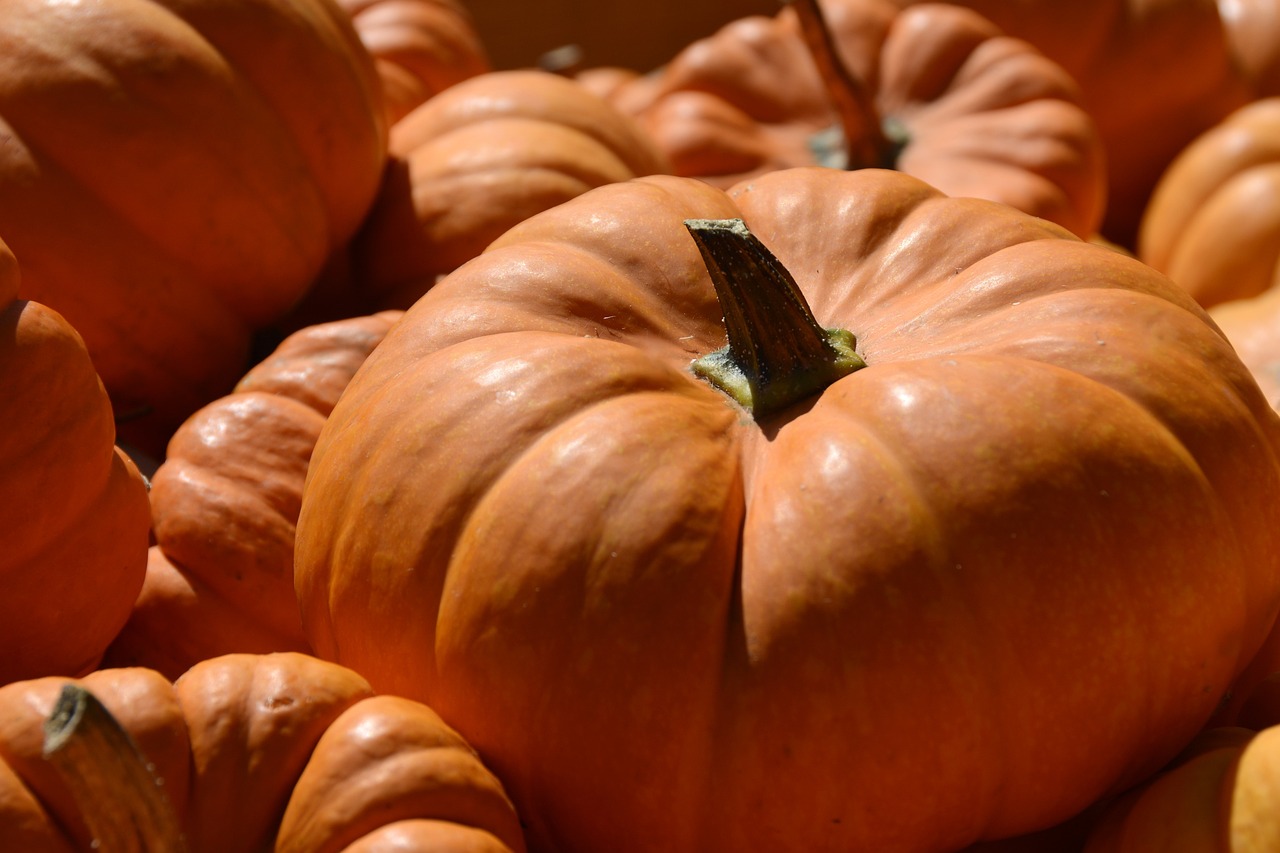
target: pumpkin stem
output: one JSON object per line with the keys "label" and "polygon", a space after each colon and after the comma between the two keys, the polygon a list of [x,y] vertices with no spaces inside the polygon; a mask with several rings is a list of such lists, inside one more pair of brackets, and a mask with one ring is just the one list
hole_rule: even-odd
{"label": "pumpkin stem", "polygon": [[895,168],[898,157],[907,141],[905,130],[900,124],[887,120],[882,122],[867,86],[852,74],[840,56],[836,43],[817,0],[783,0],[794,8],[803,37],[838,116],[843,135],[846,171],[867,168]]}
{"label": "pumpkin stem", "polygon": [[729,345],[692,362],[693,372],[729,395],[760,420],[822,390],[836,380],[867,365],[855,351],[855,335],[843,329],[824,329],[816,320],[791,274],[746,226],[741,219],[709,220],[692,218],[684,223],[700,251],[723,309]]}
{"label": "pumpkin stem", "polygon": [[73,796],[94,839],[95,849],[124,853],[180,853],[187,848],[174,809],[153,769],[127,732],[91,692],[76,684],[65,685],[45,724],[43,753]]}

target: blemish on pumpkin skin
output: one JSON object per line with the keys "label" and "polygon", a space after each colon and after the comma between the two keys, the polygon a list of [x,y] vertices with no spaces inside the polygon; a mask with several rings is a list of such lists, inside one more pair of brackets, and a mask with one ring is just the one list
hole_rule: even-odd
{"label": "blemish on pumpkin skin", "polygon": [[286,695],[278,695],[266,697],[259,703],[262,709],[268,711],[291,708],[295,703],[294,698]]}

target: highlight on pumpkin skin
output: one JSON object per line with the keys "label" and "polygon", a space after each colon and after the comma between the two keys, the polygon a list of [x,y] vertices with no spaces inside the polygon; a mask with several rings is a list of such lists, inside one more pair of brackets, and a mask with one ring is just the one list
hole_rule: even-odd
{"label": "highlight on pumpkin skin", "polygon": [[844,329],[823,329],[814,317],[792,275],[740,219],[688,219],[684,223],[704,260],[724,312],[729,345],[692,362],[693,372],[727,394],[759,419],[777,412],[806,397],[812,396],[842,377],[866,366],[866,362],[855,352],[856,336]]}

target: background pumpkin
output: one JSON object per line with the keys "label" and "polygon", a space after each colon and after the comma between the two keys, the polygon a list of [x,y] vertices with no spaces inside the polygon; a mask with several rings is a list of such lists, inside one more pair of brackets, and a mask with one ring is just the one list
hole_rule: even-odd
{"label": "background pumpkin", "polygon": [[1215,729],[1199,737],[1169,769],[1119,801],[1104,814],[1084,845],[1084,853],[1265,853],[1280,847],[1280,814],[1275,807],[1280,798],[1280,726],[1257,732],[1244,729]]}
{"label": "background pumpkin", "polygon": [[[357,673],[301,654],[229,655],[201,663],[172,684],[156,672],[141,668],[99,670],[76,682],[94,694],[134,740],[153,770],[185,836],[189,853],[268,850],[284,852],[395,849],[396,840],[428,832],[462,841],[431,848],[447,851],[523,851],[519,822],[497,779],[483,767],[473,750],[428,707],[392,696],[377,696]],[[48,678],[9,684],[0,691],[0,837],[6,849],[30,851],[88,849],[92,840],[82,810],[54,766],[43,759],[44,723],[67,679]]]}
{"label": "background pumpkin", "polygon": [[678,175],[699,177],[723,187],[771,170],[806,165],[897,168],[952,194],[998,200],[1057,223],[1083,237],[1092,234],[1101,222],[1105,200],[1105,166],[1101,140],[1091,119],[1080,106],[1077,87],[1064,70],[1023,41],[1004,36],[996,26],[970,10],[932,3],[901,10],[887,0],[828,0],[820,5],[838,56],[865,112],[841,123],[840,98],[829,93],[799,23],[817,4],[793,3],[773,18],[746,17],[689,46],[658,72],[619,87],[610,98],[623,111],[633,115],[670,158]]}
{"label": "background pumpkin", "polygon": [[393,159],[378,199],[355,244],[352,276],[358,290],[379,307],[406,308],[441,276],[480,253],[486,245],[515,223],[600,185],[670,170],[669,164],[631,120],[582,87],[550,72],[524,70],[489,73],[460,83],[421,105],[392,128],[390,147]]}
{"label": "background pumpkin", "polygon": [[149,524],[146,482],[128,456],[114,445],[115,432],[110,403],[79,334],[56,312],[38,303],[19,299],[20,273],[15,256],[0,242],[0,423],[0,542],[0,684],[47,674],[80,675],[96,666],[108,644],[123,625],[144,576]]}
{"label": "background pumpkin", "polygon": [[[1027,40],[1059,65],[1079,84],[1083,106],[1095,121],[1107,153],[1107,206],[1101,232],[1110,240],[1133,251],[1145,206],[1165,167],[1199,134],[1262,93],[1231,41],[1219,10],[1264,5],[1211,0],[1083,0],[1068,5],[1052,0],[959,0],[959,4],[977,11],[1009,35]],[[1258,14],[1241,15],[1254,30],[1263,22]],[[892,0],[900,7],[922,4],[926,0]]]}
{"label": "background pumpkin", "polygon": [[1195,139],[1167,168],[1156,188],[1142,221],[1138,252],[1140,259],[1168,274],[1205,306],[1260,295],[1280,279],[1280,98],[1266,98],[1239,109]]}
{"label": "background pumpkin", "polygon": [[349,238],[368,210],[383,170],[387,130],[381,93],[371,61],[345,13],[330,0],[109,0],[99,3],[13,0],[0,21],[0,118],[7,143],[0,150],[0,230],[24,263],[23,297],[43,302],[63,314],[83,336],[121,421],[121,434],[156,455],[174,428],[196,408],[228,391],[247,367],[250,333],[281,315],[302,297],[331,254]]}
{"label": "background pumpkin", "polygon": [[[369,359],[335,408],[316,446],[299,520],[295,572],[305,627],[317,653],[358,669],[380,689],[426,700],[487,757],[520,808],[531,847],[541,850],[943,850],[1049,826],[1158,769],[1201,727],[1269,630],[1280,605],[1280,543],[1273,513],[1280,495],[1280,421],[1227,343],[1187,294],[1149,267],[998,203],[950,198],[899,172],[776,171],[724,193],[698,180],[653,176],[597,189],[520,223],[420,298]],[[690,372],[690,361],[723,345],[722,307],[683,222],[741,217],[795,276],[820,325],[853,331],[867,367],[760,423]]]}
{"label": "background pumpkin", "polygon": [[362,42],[373,56],[384,92],[388,122],[393,124],[428,98],[463,80],[492,70],[484,45],[474,27],[470,12],[457,0],[338,0],[350,16]]}
{"label": "background pumpkin", "polygon": [[155,543],[150,549],[146,577],[128,622],[112,642],[105,662],[110,666],[146,666],[174,680],[197,662],[223,654],[310,650],[302,631],[292,576],[295,527],[310,455],[324,421],[354,373],[399,317],[398,311],[316,325],[294,333],[242,378],[233,393],[203,407],[184,422],[168,445],[167,458],[154,474],[150,499]]}

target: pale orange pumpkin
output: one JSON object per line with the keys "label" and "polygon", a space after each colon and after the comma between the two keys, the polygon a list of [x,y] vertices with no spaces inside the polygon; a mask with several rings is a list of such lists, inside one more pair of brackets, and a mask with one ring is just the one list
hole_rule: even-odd
{"label": "pale orange pumpkin", "polygon": [[227,853],[234,850],[315,853],[429,850],[441,853],[522,853],[524,845],[518,819],[501,785],[466,742],[429,707],[394,696],[375,695],[366,681],[350,670],[300,654],[227,655],[196,665],[173,684],[151,669],[100,669],[79,680],[48,678],[17,682],[0,688],[0,849],[30,853],[97,849],[151,853]]}

